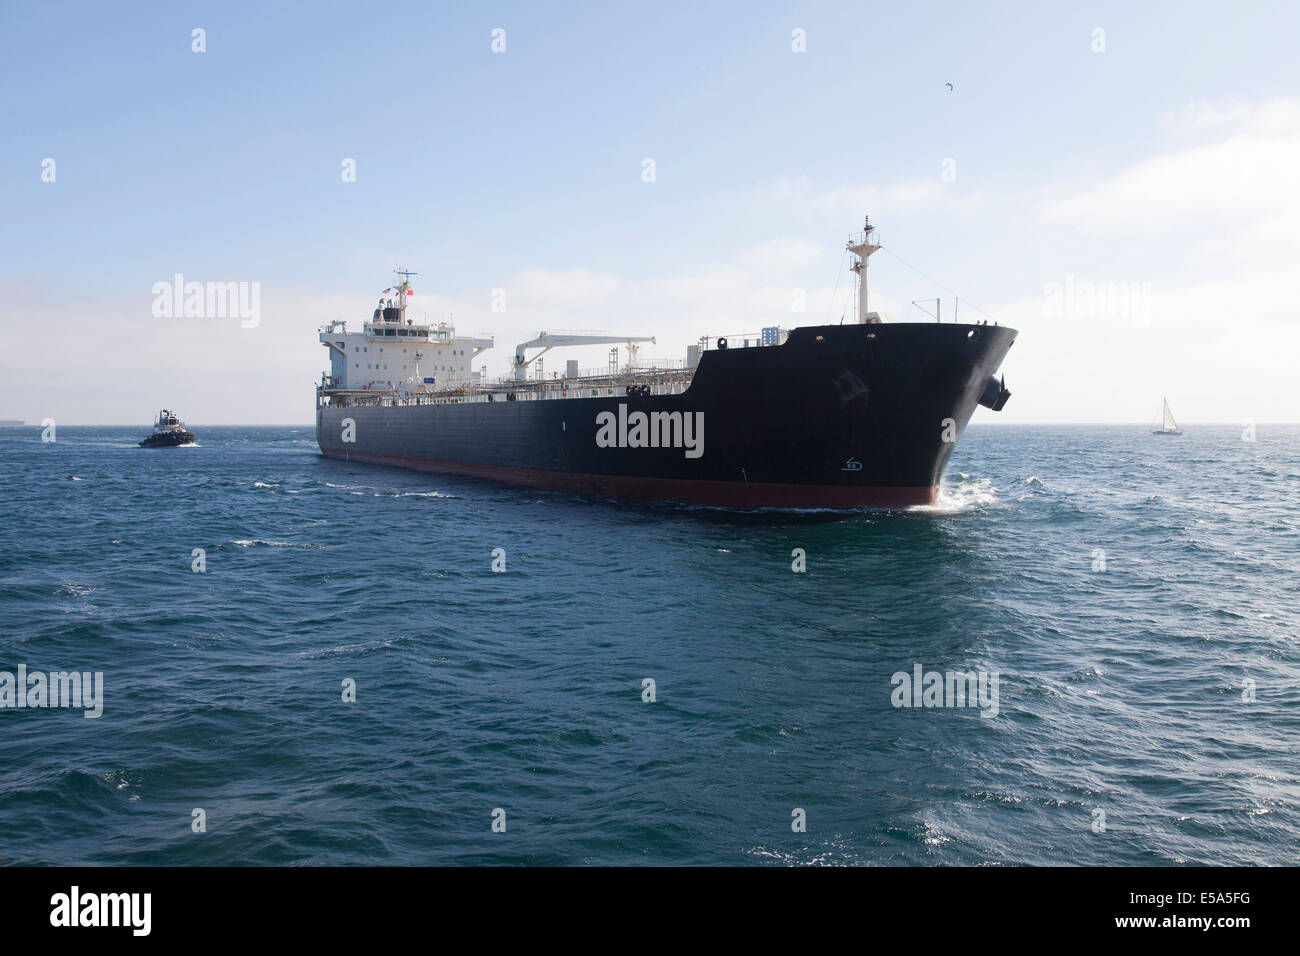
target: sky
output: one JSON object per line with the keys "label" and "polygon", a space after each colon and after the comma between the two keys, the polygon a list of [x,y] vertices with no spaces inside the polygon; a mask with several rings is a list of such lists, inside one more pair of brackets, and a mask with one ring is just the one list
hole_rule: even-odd
{"label": "sky", "polygon": [[[546,329],[656,336],[641,358],[679,361],[697,338],[837,322],[853,313],[843,243],[869,213],[885,248],[871,259],[871,303],[895,321],[928,321],[939,296],[943,321],[994,320],[1021,330],[1003,369],[1014,396],[1001,414],[977,409],[975,423],[1152,422],[1166,395],[1180,422],[1300,422],[1300,314],[1295,295],[1300,268],[1300,5],[1292,3],[612,3],[80,3],[0,1],[0,417],[74,424],[147,424],[161,405],[177,409],[190,423],[311,423],[314,385],[329,362],[316,330],[336,318],[358,329],[399,265],[415,271],[412,315],[453,321],[459,333],[496,337],[477,364],[503,375],[515,345]],[[182,275],[187,282],[238,282],[258,291],[259,317],[158,315],[156,285]],[[550,353],[547,367],[602,365],[607,346]]]}

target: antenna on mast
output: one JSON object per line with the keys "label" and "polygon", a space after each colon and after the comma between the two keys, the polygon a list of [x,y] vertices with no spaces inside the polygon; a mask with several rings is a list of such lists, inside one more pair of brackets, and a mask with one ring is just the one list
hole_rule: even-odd
{"label": "antenna on mast", "polygon": [[410,286],[409,278],[414,275],[418,275],[418,273],[409,271],[402,266],[394,270],[396,274],[402,277],[402,281],[397,288],[399,299],[399,306],[400,314],[404,317]]}

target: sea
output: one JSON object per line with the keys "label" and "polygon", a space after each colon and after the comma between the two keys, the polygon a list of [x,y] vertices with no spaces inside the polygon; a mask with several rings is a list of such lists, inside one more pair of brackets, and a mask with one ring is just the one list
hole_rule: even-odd
{"label": "sea", "polygon": [[[135,447],[147,428],[0,428],[0,864],[211,865],[1295,865],[1300,859],[1300,426],[1187,425],[1177,438],[1136,426],[969,426],[950,462],[939,506],[900,512],[734,512],[682,505],[621,503],[322,459],[310,427],[195,426],[195,446],[151,451]],[[27,696],[35,673],[46,681],[45,695]]]}

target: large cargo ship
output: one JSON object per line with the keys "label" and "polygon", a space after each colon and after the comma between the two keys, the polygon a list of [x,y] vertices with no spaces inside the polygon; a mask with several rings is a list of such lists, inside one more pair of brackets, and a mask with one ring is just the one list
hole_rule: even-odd
{"label": "large cargo ship", "polygon": [[[1000,325],[887,322],[868,309],[867,260],[881,246],[870,222],[848,242],[858,286],[856,322],[763,331],[748,336],[702,337],[681,362],[641,364],[638,352],[646,337],[545,333],[516,347],[512,373],[495,382],[473,368],[474,358],[494,345],[493,339],[459,336],[448,322],[417,324],[406,316],[411,274],[406,272],[358,333],[338,321],[321,328],[320,340],[330,351],[331,365],[317,388],[317,439],[325,457],[491,479],[515,485],[634,500],[670,500],[739,508],[898,508],[934,504],[949,454],[978,404],[1000,411],[1011,393],[995,374],[1018,333]],[[547,378],[541,356],[554,347],[614,344],[608,367],[580,372],[573,360]]]}

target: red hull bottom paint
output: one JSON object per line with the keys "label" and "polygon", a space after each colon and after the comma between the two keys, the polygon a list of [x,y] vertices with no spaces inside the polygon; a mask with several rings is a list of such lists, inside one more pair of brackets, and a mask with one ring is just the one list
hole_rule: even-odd
{"label": "red hull bottom paint", "polygon": [[497,466],[321,448],[325,457],[396,466],[420,471],[483,478],[517,486],[637,501],[681,501],[721,507],[755,508],[832,509],[874,508],[895,509],[936,504],[938,487],[876,487],[730,482],[574,473]]}

